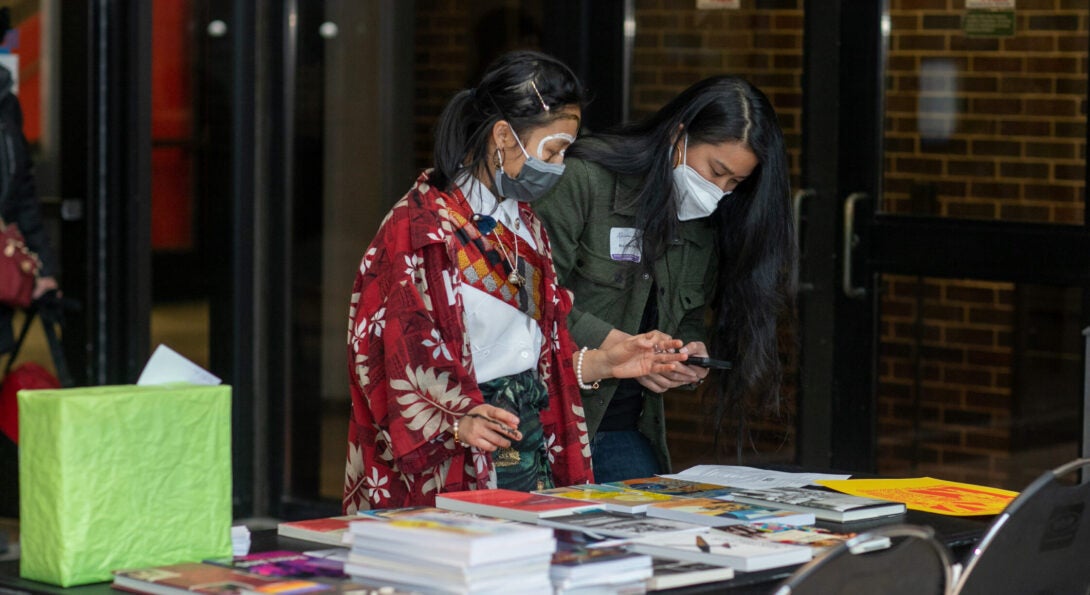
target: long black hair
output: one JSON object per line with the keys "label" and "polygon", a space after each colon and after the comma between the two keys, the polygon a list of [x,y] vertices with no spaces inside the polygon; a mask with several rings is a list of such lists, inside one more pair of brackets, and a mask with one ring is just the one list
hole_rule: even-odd
{"label": "long black hair", "polygon": [[493,62],[475,88],[461,90],[446,105],[436,126],[433,158],[434,166],[428,182],[444,190],[450,190],[461,170],[476,173],[487,167],[489,139],[493,125],[500,120],[508,121],[520,137],[561,117],[560,110],[573,104],[582,108],[586,99],[583,85],[567,65],[553,57],[536,51],[521,50],[503,54]]}
{"label": "long black hair", "polygon": [[636,206],[646,263],[662,255],[677,229],[677,197],[672,180],[676,147],[684,134],[689,145],[741,142],[759,159],[754,171],[721,201],[711,217],[715,225],[718,266],[713,302],[714,318],[709,349],[713,356],[734,361],[733,369],[718,383],[714,411],[717,439],[728,412],[741,437],[745,422],[745,404],[756,398],[765,406],[778,408],[783,365],[780,360],[781,331],[794,324],[794,300],[796,289],[797,246],[790,197],[788,162],[782,132],[769,99],[747,80],[736,76],[717,76],[695,83],[647,119],[605,133],[579,139],[566,155],[593,161],[614,172],[641,180],[630,199]]}

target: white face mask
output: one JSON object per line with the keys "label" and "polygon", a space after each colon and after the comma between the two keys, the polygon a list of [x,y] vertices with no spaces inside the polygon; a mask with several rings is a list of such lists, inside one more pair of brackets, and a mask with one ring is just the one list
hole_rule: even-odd
{"label": "white face mask", "polygon": [[720,200],[724,197],[731,194],[731,191],[724,191],[716,185],[702,176],[686,163],[687,151],[687,134],[683,143],[683,152],[680,164],[672,170],[673,180],[678,197],[677,212],[679,221],[686,221],[709,216],[714,212]]}

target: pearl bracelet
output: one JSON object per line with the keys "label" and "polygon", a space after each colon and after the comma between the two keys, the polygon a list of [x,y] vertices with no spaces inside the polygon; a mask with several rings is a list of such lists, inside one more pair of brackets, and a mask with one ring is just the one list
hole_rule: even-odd
{"label": "pearl bracelet", "polygon": [[590,385],[584,384],[582,373],[582,365],[584,356],[589,347],[585,346],[581,348],[581,349],[577,358],[576,371],[577,383],[580,389],[585,390],[597,390],[600,386],[599,380]]}
{"label": "pearl bracelet", "polygon": [[452,426],[453,434],[453,438],[455,442],[463,447],[468,447],[471,445],[459,439],[459,420],[455,419]]}

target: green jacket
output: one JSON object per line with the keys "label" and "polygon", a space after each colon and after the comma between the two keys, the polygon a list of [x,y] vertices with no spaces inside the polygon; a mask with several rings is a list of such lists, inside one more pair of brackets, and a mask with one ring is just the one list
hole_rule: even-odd
{"label": "green jacket", "polygon": [[[570,158],[566,160],[566,171],[556,187],[534,204],[534,208],[546,224],[559,281],[574,293],[574,306],[567,324],[576,343],[581,346],[598,347],[613,327],[632,335],[637,332],[653,283],[658,291],[658,329],[684,341],[707,341],[706,312],[714,286],[715,259],[714,228],[709,218],[679,222],[677,239],[670,242],[665,254],[648,270],[647,265],[618,259],[623,240],[614,239],[611,252],[611,234],[625,233],[616,231],[641,227],[636,220],[636,207],[629,203],[637,182],[634,178],[621,178],[595,163]],[[657,450],[662,470],[670,470],[662,396],[645,390],[639,428]],[[594,436],[617,386],[618,380],[606,380],[598,390],[583,391],[583,400],[590,437]],[[695,398],[695,393],[674,394],[671,398]]]}

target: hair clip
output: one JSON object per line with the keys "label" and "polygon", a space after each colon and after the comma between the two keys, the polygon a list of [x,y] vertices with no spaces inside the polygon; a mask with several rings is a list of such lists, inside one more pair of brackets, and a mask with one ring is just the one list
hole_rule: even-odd
{"label": "hair clip", "polygon": [[535,82],[531,79],[530,83],[535,93],[545,112],[549,112],[550,108],[543,98],[537,87]]}

